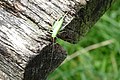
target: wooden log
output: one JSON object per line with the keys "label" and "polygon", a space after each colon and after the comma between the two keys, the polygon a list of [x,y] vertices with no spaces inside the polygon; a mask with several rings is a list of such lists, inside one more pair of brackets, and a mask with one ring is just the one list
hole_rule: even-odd
{"label": "wooden log", "polygon": [[51,34],[49,31],[50,26],[51,27],[55,20],[59,19],[59,18],[67,12],[68,12],[67,16],[65,17],[63,32],[57,36],[62,39],[72,43],[76,43],[79,39],[85,35],[89,30],[105,12],[111,5],[114,0],[9,0],[0,0],[0,79],[5,80],[45,80],[49,74],[53,71],[63,62],[67,55],[66,51],[58,44],[55,44],[53,49]]}

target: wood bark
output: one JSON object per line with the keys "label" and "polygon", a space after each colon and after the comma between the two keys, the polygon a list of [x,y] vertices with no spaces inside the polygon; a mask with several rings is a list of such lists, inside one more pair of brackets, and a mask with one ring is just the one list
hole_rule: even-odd
{"label": "wood bark", "polygon": [[53,42],[51,37],[51,33],[49,31],[50,28],[54,22],[56,20],[66,13],[68,13],[63,24],[64,28],[62,33],[58,35],[58,37],[66,41],[73,43],[75,43],[86,34],[89,30],[105,12],[111,5],[113,1],[114,0],[0,0],[0,79],[5,80],[45,80],[50,73],[52,72],[63,62],[67,55],[66,51],[58,44],[55,44],[53,47]]}

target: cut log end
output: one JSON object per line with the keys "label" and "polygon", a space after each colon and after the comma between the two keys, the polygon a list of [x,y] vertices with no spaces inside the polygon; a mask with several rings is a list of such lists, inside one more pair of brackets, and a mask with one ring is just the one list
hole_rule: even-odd
{"label": "cut log end", "polygon": [[57,69],[55,68],[57,67],[63,62],[67,55],[65,50],[58,44],[51,45],[51,44],[42,49],[42,51],[38,51],[39,55],[35,56],[34,58],[29,61],[25,69],[24,78],[23,80],[45,80],[50,73],[54,71],[53,70]]}

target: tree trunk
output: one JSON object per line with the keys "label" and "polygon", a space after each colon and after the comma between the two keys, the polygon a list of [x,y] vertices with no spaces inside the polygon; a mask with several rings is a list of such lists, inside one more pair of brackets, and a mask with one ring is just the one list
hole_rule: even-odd
{"label": "tree trunk", "polygon": [[62,33],[57,36],[62,39],[72,43],[76,43],[79,39],[85,35],[89,30],[103,14],[111,5],[113,1],[114,0],[9,0],[0,0],[0,79],[5,80],[45,80],[49,74],[53,71],[63,62],[67,55],[66,51],[58,44],[54,44],[54,45],[51,37],[51,33],[49,31],[50,25],[51,27],[54,22],[54,21],[58,19],[67,12],[67,15],[63,24],[64,28]]}

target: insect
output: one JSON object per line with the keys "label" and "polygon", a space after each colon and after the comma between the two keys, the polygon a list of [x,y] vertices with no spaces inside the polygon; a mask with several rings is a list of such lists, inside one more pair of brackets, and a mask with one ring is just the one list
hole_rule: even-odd
{"label": "insect", "polygon": [[55,22],[52,27],[52,32],[51,36],[54,40],[55,39],[60,30],[61,30],[63,22],[64,22],[64,19],[67,13],[66,14],[56,21]]}

